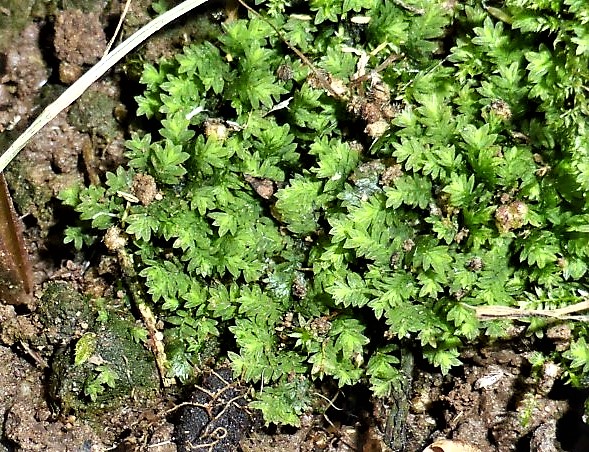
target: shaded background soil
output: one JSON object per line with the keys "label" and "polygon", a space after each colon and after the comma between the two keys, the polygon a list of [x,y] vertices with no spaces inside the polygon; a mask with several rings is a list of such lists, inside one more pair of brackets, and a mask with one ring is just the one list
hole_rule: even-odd
{"label": "shaded background soil", "polygon": [[[215,34],[222,21],[236,12],[222,2],[211,2],[204,10],[183,20],[149,40],[140,51],[95,84],[78,102],[45,127],[12,163],[6,173],[16,205],[24,223],[27,243],[33,264],[36,288],[34,302],[24,305],[0,305],[0,451],[53,451],[146,450],[162,452],[198,450],[289,451],[420,451],[439,438],[462,440],[481,451],[589,451],[589,430],[583,419],[585,394],[561,383],[561,371],[553,362],[533,369],[528,360],[532,350],[565,347],[570,336],[566,326],[553,326],[542,340],[525,337],[523,329],[514,328],[512,342],[466,350],[461,357],[466,366],[445,377],[418,360],[408,371],[405,391],[390,400],[372,400],[365,387],[338,389],[327,385],[316,388],[325,398],[325,403],[303,419],[300,429],[264,428],[257,414],[247,408],[248,388],[233,380],[230,372],[223,368],[205,373],[199,385],[159,391],[155,370],[148,354],[140,358],[145,372],[138,377],[131,374],[128,357],[119,363],[129,382],[112,400],[99,400],[89,410],[77,400],[85,374],[77,375],[71,368],[73,342],[96,333],[105,343],[123,341],[116,329],[96,331],[90,307],[132,325],[136,321],[125,306],[125,288],[115,283],[120,273],[115,259],[97,248],[87,256],[62,243],[65,226],[75,220],[55,197],[61,190],[77,182],[100,183],[105,173],[123,163],[124,141],[135,127],[133,95],[139,92],[137,76],[142,60],[151,61],[170,55],[190,41]],[[5,149],[36,115],[103,54],[124,5],[123,1],[53,1],[18,0],[0,2],[0,149]],[[134,0],[125,22],[124,35],[129,35],[155,15],[148,0]],[[128,353],[99,344],[102,355]],[[104,299],[115,300],[107,308],[99,304]],[[142,353],[128,344],[134,358]]]}

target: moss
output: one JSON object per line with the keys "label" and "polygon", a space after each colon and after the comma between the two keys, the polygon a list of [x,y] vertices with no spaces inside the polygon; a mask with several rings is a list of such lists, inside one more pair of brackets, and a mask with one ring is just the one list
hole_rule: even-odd
{"label": "moss", "polygon": [[[126,399],[140,395],[144,397],[155,394],[159,383],[152,355],[140,344],[133,341],[129,331],[135,324],[128,319],[112,319],[96,331],[96,347],[90,359],[79,365],[75,364],[76,351],[75,342],[58,350],[53,357],[49,379],[49,395],[53,403],[57,406],[60,413],[66,414],[72,411],[91,416],[93,411],[116,407],[124,403]],[[100,376],[105,367],[114,374],[112,387],[108,383],[100,384]],[[92,393],[92,384],[97,385]]]}
{"label": "moss", "polygon": [[92,308],[88,300],[82,296],[68,284],[64,283],[52,282],[47,285],[40,302],[37,312],[39,320],[42,322],[46,334],[52,343],[57,344],[68,344],[72,339],[79,336],[93,327],[96,317],[96,313]]}
{"label": "moss", "polygon": [[[98,230],[126,232],[125,250],[165,326],[170,375],[185,381],[197,368],[201,352],[213,337],[221,340],[236,375],[263,387],[254,406],[263,411],[266,421],[297,424],[299,415],[311,409],[310,382],[329,379],[343,387],[367,381],[375,395],[386,397],[400,384],[402,350],[408,343],[445,374],[458,365],[462,345],[507,336],[509,324],[502,312],[521,316],[542,309],[566,307],[585,298],[589,233],[589,202],[575,199],[589,187],[585,78],[589,57],[577,24],[585,15],[583,1],[567,8],[570,20],[546,22],[557,31],[552,53],[513,1],[506,9],[519,25],[509,28],[474,0],[467,6],[432,0],[420,11],[398,3],[323,0],[309,4],[308,16],[286,12],[288,1],[265,1],[267,17],[230,21],[219,39],[187,46],[174,58],[145,66],[141,80],[147,90],[138,98],[138,113],[160,124],[148,134],[134,134],[127,144],[129,167],[107,175],[106,185],[65,192],[60,198],[80,212],[86,231],[76,230],[79,245]],[[149,174],[157,184],[158,198],[146,206],[132,200],[136,174]],[[571,362],[569,375],[589,369],[585,343],[578,342],[572,354],[557,357]],[[371,18],[365,27],[347,24],[357,13]],[[546,323],[540,318],[530,319],[529,333],[538,332]],[[544,11],[530,9],[542,29]],[[587,328],[576,324],[575,334],[583,338]],[[574,175],[562,186],[565,166]]]}
{"label": "moss", "polygon": [[68,112],[68,120],[72,126],[83,132],[90,132],[95,133],[106,139],[107,142],[111,141],[116,137],[121,134],[121,127],[113,115],[115,108],[120,104],[109,95],[97,90],[90,89],[84,93]]}
{"label": "moss", "polygon": [[8,48],[14,41],[24,26],[30,22],[31,11],[36,0],[7,0],[2,2],[2,11],[0,11],[0,54],[4,54]]}
{"label": "moss", "polygon": [[[52,344],[62,344],[56,350],[51,358],[51,367],[49,375],[49,397],[60,413],[83,412],[91,415],[93,410],[120,404],[127,398],[141,393],[147,396],[157,388],[159,382],[151,353],[139,342],[134,339],[135,322],[131,315],[123,310],[106,307],[107,303],[102,303],[98,306],[82,296],[65,284],[53,283],[46,290],[39,308],[39,317],[44,324],[46,334],[50,336]],[[87,356],[81,357],[80,345],[88,338],[92,338],[92,343]]]}

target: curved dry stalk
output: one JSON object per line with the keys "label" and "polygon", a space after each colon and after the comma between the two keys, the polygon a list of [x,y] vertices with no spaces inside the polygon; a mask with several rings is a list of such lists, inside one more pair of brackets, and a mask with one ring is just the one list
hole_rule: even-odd
{"label": "curved dry stalk", "polygon": [[119,33],[122,28],[124,21],[129,10],[130,6],[132,0],[126,0],[126,2],[122,13],[121,14],[115,30],[111,38],[106,47],[103,57],[107,56],[115,42]]}
{"label": "curved dry stalk", "polygon": [[207,2],[209,0],[185,0],[185,1],[151,21],[106,55],[95,65],[83,75],[41,113],[35,120],[11,145],[0,157],[0,172],[4,170],[6,167],[38,131],[59,114],[63,110],[80,97],[92,84],[130,52],[156,32],[171,22],[197,7]]}

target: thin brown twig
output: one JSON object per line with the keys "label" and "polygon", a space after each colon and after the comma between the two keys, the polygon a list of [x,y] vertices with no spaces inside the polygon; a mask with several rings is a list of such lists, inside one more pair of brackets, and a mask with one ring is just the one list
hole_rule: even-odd
{"label": "thin brown twig", "polygon": [[212,451],[214,446],[218,444],[220,441],[226,437],[228,433],[226,429],[223,427],[218,427],[211,433],[214,433],[218,431],[222,432],[222,435],[213,440],[213,442],[204,444],[196,445],[197,446],[194,445],[190,442],[188,442],[189,447],[193,450],[203,449],[206,447],[210,451]]}
{"label": "thin brown twig", "polygon": [[397,61],[403,57],[403,54],[390,54],[383,62],[373,69],[368,73],[356,78],[351,81],[352,84],[356,85],[368,80],[373,74],[377,73],[377,74],[381,72],[394,62]]}
{"label": "thin brown twig", "polygon": [[342,98],[341,94],[337,93],[331,86],[328,80],[322,72],[316,68],[312,62],[297,48],[289,42],[280,30],[276,28],[273,24],[252,8],[242,0],[238,0],[238,2],[254,15],[264,21],[275,31],[278,36],[301,60],[313,73],[323,88],[329,92],[333,96],[338,99]]}
{"label": "thin brown twig", "polygon": [[240,408],[242,407],[236,403],[235,402],[236,400],[241,399],[245,396],[241,394],[237,396],[236,396],[229,400],[225,402],[224,403],[224,408],[216,415],[212,418],[212,422],[220,418],[225,412],[229,407],[230,405],[234,405]]}
{"label": "thin brown twig", "polygon": [[162,412],[162,417],[166,417],[166,416],[183,407],[190,406],[201,408],[206,410],[207,409],[205,405],[200,403],[194,402],[183,402],[178,404],[177,404],[170,408]]}

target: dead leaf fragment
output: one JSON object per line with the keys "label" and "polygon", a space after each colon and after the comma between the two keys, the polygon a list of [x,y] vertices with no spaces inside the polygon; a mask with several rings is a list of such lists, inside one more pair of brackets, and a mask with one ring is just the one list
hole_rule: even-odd
{"label": "dead leaf fragment", "polygon": [[260,196],[264,199],[268,200],[272,197],[275,191],[274,184],[271,180],[267,179],[262,179],[251,176],[246,174],[244,178],[251,186],[256,192]]}
{"label": "dead leaf fragment", "polygon": [[24,242],[22,234],[22,224],[15,211],[6,182],[2,173],[0,173],[0,302],[16,305],[22,304],[30,305],[32,301],[31,296],[33,288],[32,272],[28,254]]}

